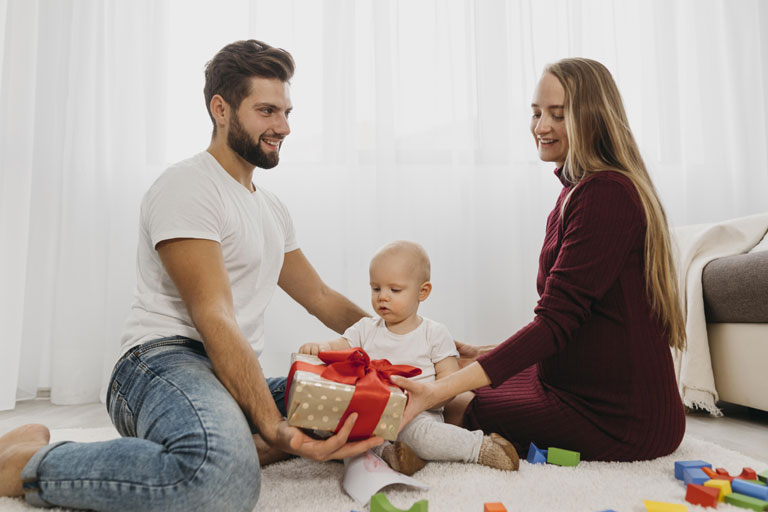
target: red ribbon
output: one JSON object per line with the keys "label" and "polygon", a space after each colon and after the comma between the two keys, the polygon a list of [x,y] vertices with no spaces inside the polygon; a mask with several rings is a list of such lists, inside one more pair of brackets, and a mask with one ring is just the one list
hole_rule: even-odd
{"label": "red ribbon", "polygon": [[289,372],[286,393],[286,407],[289,408],[290,387],[295,371],[308,371],[320,375],[322,378],[345,384],[355,385],[355,390],[350,402],[338,423],[335,432],[339,430],[348,416],[354,412],[359,414],[348,440],[357,440],[369,438],[376,428],[390,396],[389,386],[394,384],[391,380],[391,376],[396,375],[407,377],[417,376],[421,373],[421,369],[408,365],[394,365],[385,359],[372,360],[362,348],[357,347],[345,350],[319,352],[318,357],[328,365],[323,367],[299,361],[294,362]]}

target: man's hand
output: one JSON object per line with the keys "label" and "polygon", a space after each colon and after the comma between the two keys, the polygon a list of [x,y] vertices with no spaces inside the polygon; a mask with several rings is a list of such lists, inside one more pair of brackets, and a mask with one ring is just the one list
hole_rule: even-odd
{"label": "man's hand", "polygon": [[477,346],[463,343],[458,341],[454,341],[456,347],[459,353],[459,368],[463,368],[476,361],[478,357],[494,349],[495,345]]}
{"label": "man's hand", "polygon": [[360,441],[346,442],[358,417],[357,413],[351,413],[338,433],[324,440],[313,439],[297,428],[289,426],[286,421],[282,421],[277,428],[277,437],[275,441],[275,447],[287,452],[322,462],[333,459],[341,459],[361,454],[382,443],[385,439],[376,436]]}
{"label": "man's hand", "polygon": [[300,347],[298,352],[301,354],[308,354],[316,356],[319,352],[331,350],[330,343],[305,343]]}
{"label": "man's hand", "polygon": [[480,354],[479,347],[455,341],[456,347],[459,353],[459,359],[458,363],[460,369],[470,364],[475,361]]}

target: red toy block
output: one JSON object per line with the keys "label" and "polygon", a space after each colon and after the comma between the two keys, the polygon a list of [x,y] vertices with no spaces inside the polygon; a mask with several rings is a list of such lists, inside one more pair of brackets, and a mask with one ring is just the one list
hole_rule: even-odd
{"label": "red toy block", "polygon": [[717,507],[718,497],[720,492],[719,489],[691,483],[687,486],[687,490],[685,498],[689,503],[706,507]]}
{"label": "red toy block", "polygon": [[484,512],[507,512],[506,508],[502,503],[498,502],[493,502],[495,503],[485,503],[484,506]]}
{"label": "red toy block", "polygon": [[715,472],[712,472],[711,469],[702,469],[710,478],[717,479],[722,479],[727,480],[731,482],[736,478],[746,480],[757,480],[757,475],[755,470],[751,468],[744,467],[740,475],[735,476],[731,476],[725,468],[717,468]]}
{"label": "red toy block", "polygon": [[757,480],[757,474],[755,470],[751,468],[747,467],[744,467],[740,475],[734,478],[737,478],[747,480]]}

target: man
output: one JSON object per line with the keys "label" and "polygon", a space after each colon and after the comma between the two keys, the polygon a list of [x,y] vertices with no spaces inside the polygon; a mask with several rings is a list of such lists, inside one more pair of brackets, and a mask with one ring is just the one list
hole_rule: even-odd
{"label": "man", "polygon": [[124,438],[102,444],[61,443],[49,445],[47,428],[31,424],[0,437],[0,495],[21,495],[22,487],[29,503],[101,510],[252,510],[259,496],[259,452],[267,458],[285,452],[322,460],[358,455],[382,441],[379,437],[347,444],[356,414],[351,415],[337,435],[320,442],[287,425],[272,396],[283,398],[285,379],[266,381],[257,358],[263,348],[263,314],[276,284],[328,326],[341,333],[366,313],[324,284],[296,244],[292,221],[284,205],[272,194],[252,184],[254,167],[271,168],[278,164],[281,142],[290,132],[288,117],[292,108],[288,86],[294,70],[293,58],[285,51],[254,40],[236,42],[223,48],[206,66],[205,98],[214,127],[208,150],[166,169],[142,200],[135,301],[125,326],[122,355],[113,371],[107,405],[113,422]]}

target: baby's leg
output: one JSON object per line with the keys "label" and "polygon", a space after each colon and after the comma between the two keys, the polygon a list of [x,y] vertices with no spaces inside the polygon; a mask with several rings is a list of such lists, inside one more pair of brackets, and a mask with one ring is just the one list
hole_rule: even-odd
{"label": "baby's leg", "polygon": [[438,461],[477,462],[484,435],[481,430],[471,431],[450,424],[444,423],[442,413],[433,411],[425,411],[411,421],[398,436],[398,441],[404,442],[409,445],[418,456],[425,460]]}

